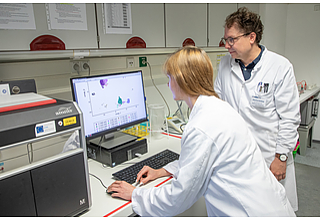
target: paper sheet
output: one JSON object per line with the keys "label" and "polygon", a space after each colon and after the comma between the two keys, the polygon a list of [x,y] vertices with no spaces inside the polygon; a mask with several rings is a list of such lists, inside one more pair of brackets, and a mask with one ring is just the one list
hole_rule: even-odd
{"label": "paper sheet", "polygon": [[103,8],[103,12],[104,30],[106,34],[132,34],[132,27],[131,8],[131,4],[129,3],[104,3]]}
{"label": "paper sheet", "polygon": [[71,4],[73,3],[46,3],[46,8],[48,28],[49,30],[53,29],[76,30],[88,30],[87,23],[86,11],[86,7],[85,3]]}
{"label": "paper sheet", "polygon": [[0,6],[0,29],[36,29],[35,21],[34,16],[33,5],[30,3],[13,4],[1,3]]}

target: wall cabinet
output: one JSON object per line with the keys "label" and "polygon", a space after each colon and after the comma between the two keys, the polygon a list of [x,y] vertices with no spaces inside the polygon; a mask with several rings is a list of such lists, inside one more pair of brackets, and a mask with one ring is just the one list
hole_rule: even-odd
{"label": "wall cabinet", "polygon": [[88,30],[48,30],[46,14],[45,4],[41,3],[32,4],[33,8],[36,27],[36,30],[18,30],[0,29],[0,34],[1,38],[0,45],[0,51],[15,51],[30,50],[30,43],[38,36],[47,34],[55,36],[62,40],[65,44],[66,49],[97,49],[97,38],[95,12],[93,3],[85,3],[86,9],[87,24]]}
{"label": "wall cabinet", "polygon": [[237,10],[237,4],[230,3],[230,4],[211,3],[209,6],[208,27],[208,37],[209,41],[208,46],[219,46],[219,43],[221,39],[224,35],[224,25],[226,17],[233,12]]}
{"label": "wall cabinet", "polygon": [[[259,12],[259,4],[215,3],[195,3],[191,4],[187,3],[131,3],[132,34],[106,34],[105,32],[103,11],[104,3],[85,3],[87,23],[87,30],[49,30],[46,17],[46,9],[44,3],[32,3],[36,26],[36,30],[6,30],[0,29],[0,34],[1,38],[0,45],[0,52],[26,51],[30,51],[30,43],[38,36],[47,34],[55,36],[62,40],[65,44],[67,50],[89,50],[126,48],[127,41],[132,37],[141,37],[145,42],[147,48],[172,48],[181,47],[185,39],[190,38],[194,41],[196,46],[201,47],[205,47],[218,46],[220,41],[224,34],[224,23],[226,16],[235,11],[240,7],[245,6],[254,11]],[[59,58],[59,56],[53,54],[51,58]],[[37,57],[32,58],[37,60]]]}
{"label": "wall cabinet", "polygon": [[166,19],[165,17],[166,25],[166,47],[182,47],[183,42],[186,38],[190,38],[194,41],[196,46],[201,47],[207,47],[207,3],[195,4],[176,4],[166,3],[165,6],[165,11]]}
{"label": "wall cabinet", "polygon": [[105,34],[105,30],[103,26],[103,17],[102,13],[103,7],[102,3],[97,5],[97,15],[98,31],[100,39],[100,48],[126,48],[126,42],[132,37],[138,37],[142,38],[145,42],[147,47],[165,47],[164,24],[164,4],[158,3],[131,3],[132,25],[132,34]]}

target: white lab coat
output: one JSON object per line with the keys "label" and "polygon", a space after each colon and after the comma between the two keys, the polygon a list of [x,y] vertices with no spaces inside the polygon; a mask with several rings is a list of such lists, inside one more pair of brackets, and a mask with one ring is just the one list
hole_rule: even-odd
{"label": "white lab coat", "polygon": [[259,146],[269,168],[275,157],[275,153],[284,153],[288,155],[286,177],[285,179],[280,181],[285,187],[290,202],[295,212],[298,208],[295,174],[292,152],[294,150],[298,137],[297,129],[300,123],[299,98],[297,87],[292,64],[285,58],[275,53],[268,51],[266,47],[260,60],[253,69],[251,78],[245,81],[239,64],[228,54],[221,60],[218,74],[215,81],[214,88],[220,98],[228,102],[243,118],[247,123]]}
{"label": "white lab coat", "polygon": [[193,108],[187,125],[184,131],[181,142],[181,151],[179,160],[171,163],[163,168],[173,174],[172,183],[158,188],[153,187],[148,189],[138,188],[134,189],[132,196],[132,206],[134,211],[141,216],[174,216],[190,208],[201,196],[205,198],[208,216],[295,216],[287,198],[283,187],[275,178],[268,168],[256,143],[245,122],[235,110],[227,103],[213,96],[199,96]]}

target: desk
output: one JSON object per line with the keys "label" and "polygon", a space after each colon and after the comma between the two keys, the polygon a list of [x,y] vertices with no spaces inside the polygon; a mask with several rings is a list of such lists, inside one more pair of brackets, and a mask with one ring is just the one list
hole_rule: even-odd
{"label": "desk", "polygon": [[[299,126],[298,131],[299,135],[300,147],[300,155],[304,156],[306,155],[306,151],[308,144],[311,148],[312,139],[312,136],[313,128],[315,121],[315,119],[313,119],[307,126],[303,125]],[[310,90],[305,90],[305,92],[300,95],[299,100],[300,104],[301,104],[306,101],[311,97],[314,96],[318,96],[318,95],[320,91],[320,87],[316,87]]]}
{"label": "desk", "polygon": [[304,93],[301,94],[299,98],[299,100],[300,104],[307,100],[308,99],[312,96],[315,95],[317,96],[320,91],[320,86],[319,88],[318,86],[314,88],[309,90],[305,90]]}
{"label": "desk", "polygon": [[[90,179],[92,200],[92,206],[88,212],[84,213],[81,217],[124,217],[132,215],[133,213],[131,202],[125,201],[121,199],[113,198],[108,194],[107,194],[105,189],[98,180],[90,175]],[[91,159],[88,160],[89,169],[89,173],[95,175],[101,179],[105,186],[109,186],[115,181],[112,177],[112,173],[116,172],[122,169],[135,163],[145,159],[165,149],[169,149],[177,153],[180,153],[180,147],[181,139],[176,137],[171,137],[167,135],[163,135],[162,139],[156,140],[150,140],[148,143],[148,153],[143,155],[139,158],[135,158],[127,162],[122,165],[121,164],[113,168],[109,167],[103,167],[101,163]],[[206,213],[204,198],[202,197],[198,202],[193,205],[190,209],[179,215],[180,216],[207,216],[207,211]],[[167,177],[163,177],[149,183],[141,188],[147,188],[154,187],[158,185],[169,184],[171,179]]]}

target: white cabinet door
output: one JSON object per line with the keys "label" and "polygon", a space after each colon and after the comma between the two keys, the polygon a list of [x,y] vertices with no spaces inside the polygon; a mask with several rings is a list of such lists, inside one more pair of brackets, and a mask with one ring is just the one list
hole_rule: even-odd
{"label": "white cabinet door", "polygon": [[142,38],[145,42],[147,47],[165,47],[164,32],[164,4],[160,3],[131,3],[132,25],[132,34],[106,34],[103,25],[103,17],[102,13],[103,7],[102,3],[97,5],[97,14],[98,26],[100,41],[100,48],[126,48],[126,44],[128,40],[132,37],[138,37]]}
{"label": "white cabinet door", "polygon": [[237,4],[233,3],[224,3],[226,4],[220,3],[211,3],[213,4],[209,4],[208,28],[209,36],[209,46],[219,46],[219,43],[221,39],[224,35],[224,25],[226,17],[237,10]]}
{"label": "white cabinet door", "polygon": [[165,3],[166,25],[166,47],[182,47],[183,42],[186,38],[190,38],[194,41],[196,46],[201,47],[207,47],[207,3],[195,4],[186,4],[182,3],[180,4]]}
{"label": "white cabinet door", "polygon": [[41,35],[52,35],[57,37],[65,43],[65,49],[97,49],[97,37],[94,4],[85,4],[86,8],[86,12],[87,24],[88,30],[49,30],[47,22],[45,4],[41,3],[32,4],[33,8],[36,27],[36,30],[22,30],[0,29],[0,51],[13,51],[30,50],[30,43],[36,38]]}

